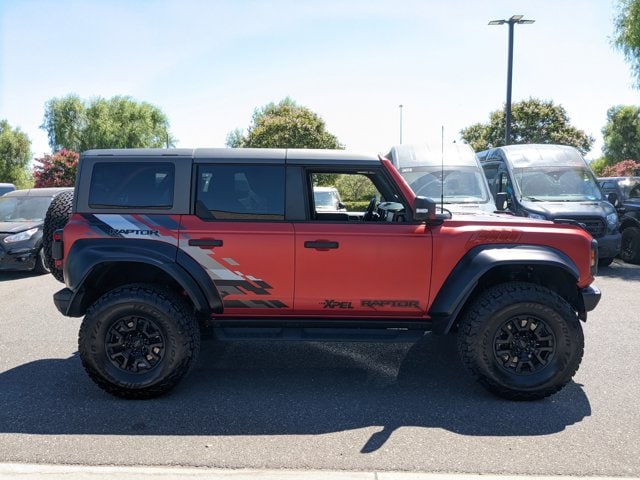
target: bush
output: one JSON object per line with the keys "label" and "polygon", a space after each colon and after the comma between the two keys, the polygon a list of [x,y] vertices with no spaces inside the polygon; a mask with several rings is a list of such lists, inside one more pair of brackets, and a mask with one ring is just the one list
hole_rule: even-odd
{"label": "bush", "polygon": [[622,176],[634,176],[640,173],[640,163],[633,160],[628,159],[615,164],[604,168],[601,175],[605,177]]}
{"label": "bush", "polygon": [[41,164],[34,167],[35,188],[52,187],[72,187],[75,183],[79,154],[73,151],[64,149],[52,155],[46,155],[42,158],[35,160]]}
{"label": "bush", "polygon": [[353,212],[365,211],[366,210],[369,203],[368,201],[343,201],[343,202],[346,206],[348,211]]}

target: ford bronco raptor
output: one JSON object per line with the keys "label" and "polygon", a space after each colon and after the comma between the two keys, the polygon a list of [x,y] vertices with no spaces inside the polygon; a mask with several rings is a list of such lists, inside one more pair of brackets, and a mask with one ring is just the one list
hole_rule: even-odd
{"label": "ford bronco raptor", "polygon": [[[597,262],[597,242],[577,224],[536,220],[487,212],[452,214],[429,198],[416,196],[389,159],[340,151],[265,149],[91,150],[81,154],[74,195],[61,196],[49,207],[44,234],[52,236],[46,258],[53,274],[67,286],[53,295],[56,307],[64,316],[83,317],[79,334],[79,356],[89,376],[105,391],[124,398],[151,398],[171,390],[197,361],[202,329],[212,328],[219,339],[255,337],[312,340],[416,341],[427,332],[457,335],[459,356],[472,375],[492,393],[510,399],[539,399],[555,393],[569,382],[579,367],[585,345],[581,325],[601,297],[593,283]],[[373,193],[365,210],[327,211],[314,206],[314,186],[348,184]]]}

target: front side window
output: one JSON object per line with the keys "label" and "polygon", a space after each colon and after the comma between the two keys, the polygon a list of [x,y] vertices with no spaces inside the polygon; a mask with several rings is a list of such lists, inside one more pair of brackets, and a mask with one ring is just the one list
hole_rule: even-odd
{"label": "front side window", "polygon": [[198,170],[198,181],[196,199],[196,215],[207,220],[264,220],[273,221],[284,220],[285,198],[285,179],[284,167],[268,165],[201,165]]}
{"label": "front side window", "polygon": [[153,163],[132,161],[124,163],[119,162],[95,163],[92,173],[88,205],[92,208],[134,208],[167,209],[172,207],[174,186],[175,168],[172,163],[162,162]]}
{"label": "front side window", "polygon": [[339,222],[406,221],[406,209],[400,198],[375,172],[324,172],[309,172],[309,184],[313,192],[311,204],[311,219],[321,221]]}

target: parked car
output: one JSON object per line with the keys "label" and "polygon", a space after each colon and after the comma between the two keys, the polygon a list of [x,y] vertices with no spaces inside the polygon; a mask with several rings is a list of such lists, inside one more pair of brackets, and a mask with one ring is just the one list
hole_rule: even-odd
{"label": "parked car", "polygon": [[467,144],[452,144],[443,145],[413,144],[403,144],[394,146],[386,156],[398,170],[415,194],[431,198],[449,211],[462,213],[467,212],[484,212],[491,213],[496,210],[494,200],[489,190],[485,176],[473,149]]}
{"label": "parked car", "polygon": [[314,203],[316,211],[347,211],[346,205],[342,202],[337,188],[333,187],[314,186],[313,189],[314,199]]}
{"label": "parked car", "polygon": [[575,148],[561,145],[526,144],[504,146],[484,151],[477,154],[483,168],[499,207],[516,215],[540,219],[573,221],[582,225],[598,241],[600,266],[608,266],[620,252],[621,240],[616,210],[603,196],[596,181],[596,177],[583,157]]}
{"label": "parked car", "polygon": [[0,183],[0,196],[4,195],[6,193],[11,191],[15,191],[16,189],[15,185],[11,183]]}
{"label": "parked car", "polygon": [[33,271],[40,274],[49,272],[42,252],[43,225],[47,210],[53,199],[62,192],[72,190],[71,188],[42,188],[38,189],[16,190],[7,193],[0,197],[0,271],[13,270]]}
{"label": "parked car", "polygon": [[603,193],[608,196],[615,194],[610,200],[615,206],[619,216],[620,228],[622,236],[622,242],[620,256],[625,262],[639,264],[640,262],[640,177],[636,176],[630,176],[628,177],[608,177],[598,178],[598,182]]}

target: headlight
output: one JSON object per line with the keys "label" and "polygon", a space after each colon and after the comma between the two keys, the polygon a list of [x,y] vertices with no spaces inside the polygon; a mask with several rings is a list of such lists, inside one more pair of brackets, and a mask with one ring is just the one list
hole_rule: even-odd
{"label": "headlight", "polygon": [[535,219],[546,220],[546,217],[543,215],[529,212],[528,215],[531,218]]}
{"label": "headlight", "polygon": [[28,240],[39,231],[37,227],[16,234],[5,237],[3,241],[8,244]]}
{"label": "headlight", "polygon": [[617,225],[618,221],[618,217],[616,213],[610,213],[612,214],[608,214],[606,217],[607,222],[610,227],[614,227]]}

